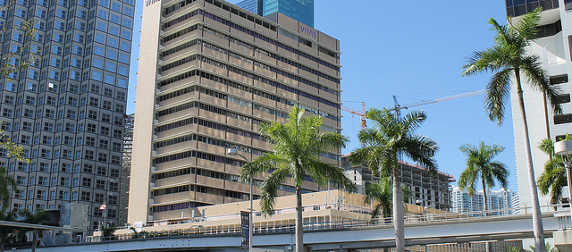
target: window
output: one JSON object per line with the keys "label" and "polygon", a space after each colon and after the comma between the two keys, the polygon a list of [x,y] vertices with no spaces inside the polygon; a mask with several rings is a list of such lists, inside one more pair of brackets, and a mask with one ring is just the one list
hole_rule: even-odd
{"label": "window", "polygon": [[565,75],[551,76],[549,78],[549,83],[552,84],[559,84],[568,82],[568,77],[566,73]]}
{"label": "window", "polygon": [[564,103],[569,103],[570,101],[570,94],[560,94],[562,95],[558,95],[556,98],[557,101],[555,101],[559,104]]}
{"label": "window", "polygon": [[561,124],[568,123],[572,122],[572,114],[563,114],[559,115],[555,115],[554,118],[554,124]]}
{"label": "window", "polygon": [[83,178],[82,181],[82,186],[89,187],[91,187],[92,180],[89,178]]}

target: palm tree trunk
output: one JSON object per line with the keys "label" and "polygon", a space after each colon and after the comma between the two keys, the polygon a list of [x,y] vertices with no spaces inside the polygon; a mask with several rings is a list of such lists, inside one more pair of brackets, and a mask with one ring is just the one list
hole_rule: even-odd
{"label": "palm tree trunk", "polygon": [[36,230],[33,230],[33,235],[32,248],[31,252],[35,252],[36,248],[36,238],[37,240],[36,234]]}
{"label": "palm tree trunk", "polygon": [[533,230],[534,234],[536,252],[546,252],[543,229],[543,226],[541,212],[538,195],[537,186],[535,180],[530,143],[530,139],[528,131],[528,127],[524,103],[522,87],[521,87],[519,70],[514,70],[517,83],[517,87],[518,99],[521,115],[523,120],[523,129],[527,164],[529,184],[531,193],[532,207]]}
{"label": "palm tree trunk", "polygon": [[484,204],[485,216],[487,216],[487,212],[486,211],[488,210],[488,206],[486,192],[487,190],[486,185],[483,177],[482,179],[481,177],[483,189],[483,196]]}
{"label": "palm tree trunk", "polygon": [[395,167],[393,170],[393,215],[394,227],[396,238],[396,252],[405,252],[404,226],[404,215],[403,217],[404,212],[403,208],[402,191],[400,183],[400,176],[399,171],[397,167],[397,159],[395,159]]}
{"label": "palm tree trunk", "polygon": [[301,189],[300,187],[296,187],[296,227],[295,231],[296,241],[296,252],[304,252],[303,237],[303,223],[302,212],[303,214],[302,207],[302,196]]}

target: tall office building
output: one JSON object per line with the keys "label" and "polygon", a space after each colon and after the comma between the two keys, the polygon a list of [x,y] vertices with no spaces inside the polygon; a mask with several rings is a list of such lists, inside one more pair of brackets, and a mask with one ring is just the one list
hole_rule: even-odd
{"label": "tall office building", "polygon": [[[517,21],[520,16],[530,12],[539,6],[543,8],[537,37],[528,47],[529,52],[540,56],[550,81],[550,85],[556,85],[561,91],[559,101],[564,113],[560,115],[554,115],[542,93],[531,89],[527,85],[523,85],[525,106],[528,123],[534,170],[536,182],[543,172],[545,162],[550,158],[536,147],[545,138],[556,140],[567,133],[572,133],[572,105],[570,101],[570,95],[572,88],[569,83],[569,76],[572,72],[571,54],[572,36],[572,0],[528,0],[524,1],[506,0],[507,16],[513,18],[513,22]],[[516,89],[513,85],[511,92],[511,101],[515,142],[516,172],[519,198],[521,206],[531,206],[531,199],[526,158],[526,153],[524,147],[524,134]],[[550,196],[539,195],[540,206],[550,204]],[[563,197],[568,198],[568,190],[564,189]]]}
{"label": "tall office building", "polygon": [[266,17],[267,16],[278,12],[283,14],[294,19],[303,23],[311,27],[314,27],[314,0],[244,0],[236,4],[237,6],[256,14]]}
{"label": "tall office building", "polygon": [[[39,53],[41,60],[18,73],[0,80],[2,105],[0,118],[3,122],[4,133],[14,142],[23,148],[31,163],[20,162],[6,156],[2,149],[1,164],[8,167],[9,173],[18,183],[17,190],[12,193],[11,210],[27,209],[33,211],[38,208],[58,209],[68,202],[79,202],[89,205],[89,212],[84,213],[90,224],[87,228],[93,231],[104,218],[100,205],[107,203],[107,220],[116,224],[121,167],[121,158],[130,56],[134,8],[134,0],[124,0],[32,1],[21,0],[11,2],[1,1],[5,8],[1,13],[0,21],[7,30],[3,32],[3,57],[7,56],[6,51],[24,47]],[[35,29],[34,39],[27,38],[18,27],[26,21],[33,21]],[[11,62],[20,62],[26,55],[11,55]]]}
{"label": "tall office building", "polygon": [[[143,16],[137,89],[128,219],[128,223],[172,220],[202,214],[194,210],[198,206],[248,200],[249,186],[239,182],[240,170],[246,160],[236,155],[227,155],[227,148],[235,148],[249,161],[272,149],[272,145],[257,133],[262,121],[285,122],[291,108],[296,105],[306,109],[308,115],[321,115],[324,121],[323,130],[340,131],[340,82],[339,41],[280,13],[276,13],[264,18],[220,0],[172,0],[168,1],[148,1],[143,8]],[[323,160],[339,165],[339,151],[323,154]],[[280,195],[290,195],[294,189],[289,182],[280,187]],[[254,195],[258,198],[258,186],[268,174],[263,174],[254,180]],[[303,186],[305,192],[321,190],[315,184],[308,180]]]}
{"label": "tall office building", "polygon": [[[435,175],[429,173],[426,168],[405,162],[399,161],[400,175],[401,183],[409,188],[412,194],[405,203],[422,205],[434,209],[444,210],[448,211],[451,206],[450,202],[451,200],[450,183],[455,181],[452,175],[440,172]],[[365,187],[367,183],[376,183],[380,179],[379,174],[373,174],[371,170],[366,166],[362,165],[353,165],[347,161],[347,155],[342,156],[342,167],[346,175],[357,186],[359,194],[365,194]]]}
{"label": "tall office building", "polygon": [[[452,206],[451,211],[457,213],[462,213],[484,211],[484,195],[482,189],[471,196],[465,190],[461,190],[458,186],[452,189]],[[518,207],[518,197],[514,191],[502,189],[500,190],[487,192],[487,205],[489,210],[506,209],[501,211],[494,211],[488,215],[508,215],[515,214],[514,208]]]}

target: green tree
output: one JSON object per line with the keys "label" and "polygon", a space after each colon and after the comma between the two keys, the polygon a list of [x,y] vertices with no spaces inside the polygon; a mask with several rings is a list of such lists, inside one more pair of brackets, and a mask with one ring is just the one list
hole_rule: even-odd
{"label": "green tree", "polygon": [[[392,211],[393,187],[393,183],[390,177],[381,177],[377,183],[366,183],[364,203],[369,204],[376,202],[374,209],[371,214],[372,219],[378,218],[380,214],[383,214],[382,217],[387,218],[392,216]],[[402,190],[404,202],[408,200],[411,196],[411,192],[408,187],[402,185]]]}
{"label": "green tree", "polygon": [[[4,245],[8,243],[11,243],[14,239],[13,227],[9,226],[0,226],[0,252],[4,252]],[[16,220],[17,215],[15,213],[11,212],[0,211],[0,221],[8,221],[12,222]]]}
{"label": "green tree", "polygon": [[107,223],[107,224],[100,223],[100,229],[101,235],[103,240],[114,240],[116,239],[114,235],[114,234],[117,229],[117,228],[115,225]]}
{"label": "green tree", "polygon": [[[555,155],[554,150],[554,143],[551,139],[547,138],[542,140],[538,147],[542,151],[548,155],[549,155],[549,159],[544,165],[544,170],[537,182],[540,191],[544,196],[550,192],[551,200],[551,204],[556,204],[560,202],[562,198],[562,188],[567,185],[566,171],[564,164],[564,160],[560,155]],[[572,135],[566,134],[565,140],[572,140]]]}
{"label": "green tree", "polygon": [[[21,210],[18,214],[24,218],[23,222],[25,223],[36,224],[44,224],[44,222],[46,222],[50,220],[49,216],[44,209],[40,208],[39,208],[34,212],[32,212],[28,210]],[[36,248],[37,244],[38,236],[39,238],[43,237],[44,231],[45,230],[39,229],[32,229],[33,239],[32,248],[32,252],[34,252]]]}
{"label": "green tree", "polygon": [[274,151],[263,155],[243,167],[241,175],[242,181],[249,181],[250,175],[272,170],[265,180],[261,185],[260,190],[262,211],[266,214],[272,214],[275,201],[279,188],[286,179],[291,179],[296,191],[296,252],[303,252],[302,195],[302,185],[306,179],[311,179],[319,185],[326,186],[329,180],[351,191],[355,191],[356,187],[335,164],[325,162],[321,160],[320,154],[337,150],[345,146],[347,138],[336,132],[325,132],[320,130],[323,123],[321,117],[313,116],[304,118],[304,110],[295,106],[291,109],[287,124],[275,122],[266,122],[260,125],[260,133],[268,139],[274,146]]}
{"label": "green tree", "polygon": [[404,227],[404,216],[403,199],[400,181],[400,173],[398,163],[398,157],[403,155],[422,165],[432,172],[436,172],[436,164],[433,157],[437,149],[436,143],[432,140],[424,136],[413,134],[425,120],[426,116],[423,112],[417,111],[412,112],[401,118],[387,110],[372,109],[367,112],[367,117],[375,122],[373,128],[360,131],[358,137],[365,147],[355,150],[349,157],[349,161],[355,164],[365,164],[374,172],[379,173],[383,176],[388,177],[392,177],[393,185],[393,219],[396,238],[396,248],[398,252],[405,252]]}
{"label": "green tree", "polygon": [[460,190],[466,189],[470,196],[475,194],[477,181],[480,180],[483,190],[483,195],[485,210],[489,210],[486,195],[488,189],[495,186],[495,181],[500,182],[501,186],[506,189],[508,182],[507,180],[509,173],[504,163],[493,161],[493,158],[504,151],[504,147],[495,144],[493,145],[485,145],[483,141],[481,141],[479,147],[468,144],[466,144],[460,147],[460,151],[467,155],[467,166],[460,176],[459,183]]}
{"label": "green tree", "polygon": [[[11,192],[13,193],[16,189],[17,184],[13,178],[8,173],[7,167],[0,166],[0,211],[5,212],[10,206]],[[7,157],[11,157],[21,161],[29,162],[29,160],[24,157],[24,152],[22,147],[18,146],[11,142],[9,140],[0,129],[0,148],[7,149]]]}
{"label": "green tree", "polygon": [[501,125],[504,117],[505,105],[508,99],[511,82],[516,86],[520,113],[525,141],[526,160],[528,171],[528,178],[531,191],[535,245],[538,252],[545,252],[544,235],[537,189],[534,173],[526,113],[523,95],[522,82],[526,81],[532,90],[537,90],[543,92],[549,100],[555,113],[562,113],[557,101],[558,88],[548,84],[539,56],[528,53],[526,48],[535,36],[540,18],[541,9],[540,8],[520,17],[519,22],[513,25],[501,25],[492,17],[489,22],[496,33],[494,46],[485,50],[474,52],[463,67],[463,76],[469,76],[484,72],[494,72],[493,76],[489,82],[486,89],[485,107],[491,120]]}

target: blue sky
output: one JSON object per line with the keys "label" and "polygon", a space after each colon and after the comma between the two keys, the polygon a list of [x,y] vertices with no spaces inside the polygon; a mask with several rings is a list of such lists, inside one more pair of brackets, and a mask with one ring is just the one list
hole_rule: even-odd
{"label": "blue sky", "polygon": [[[490,16],[506,24],[504,1],[494,0],[464,1],[390,1],[368,0],[351,1],[343,0],[315,0],[315,28],[341,41],[342,100],[345,106],[360,110],[362,100],[367,108],[390,108],[394,106],[392,95],[396,95],[401,105],[484,89],[491,74],[484,74],[473,77],[461,77],[461,68],[466,58],[471,52],[492,46],[494,34],[487,23]],[[457,180],[465,165],[465,155],[458,150],[460,145],[467,143],[477,145],[481,140],[488,144],[502,144],[506,149],[497,159],[507,165],[511,174],[509,188],[516,191],[512,122],[509,105],[504,125],[500,126],[488,120],[484,110],[484,95],[469,97],[411,108],[425,111],[428,117],[418,132],[435,140],[440,148],[436,158],[440,171],[453,175]],[[138,1],[134,37],[128,113],[134,112],[134,106],[137,64],[139,36],[142,1]],[[360,128],[360,118],[343,111],[342,133],[350,137],[351,141],[344,153],[359,147],[356,135]],[[229,0],[234,4],[240,0]]]}

